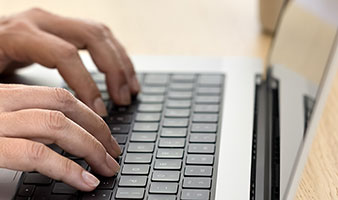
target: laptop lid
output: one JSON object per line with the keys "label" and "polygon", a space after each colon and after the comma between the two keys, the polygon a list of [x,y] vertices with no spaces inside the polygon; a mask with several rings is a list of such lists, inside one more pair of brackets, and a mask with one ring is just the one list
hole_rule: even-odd
{"label": "laptop lid", "polygon": [[[296,191],[297,185],[311,143],[329,90],[331,81],[337,67],[335,51],[336,46],[337,26],[334,19],[335,13],[330,14],[331,11],[336,11],[338,7],[338,2],[335,3],[330,0],[320,1],[315,0],[307,1],[300,0],[289,2],[285,8],[279,22],[278,32],[273,42],[268,63],[271,68],[272,76],[278,80],[279,84],[279,99],[278,103],[280,116],[279,122],[280,140],[280,199],[291,199]],[[336,5],[335,9],[331,8]]]}

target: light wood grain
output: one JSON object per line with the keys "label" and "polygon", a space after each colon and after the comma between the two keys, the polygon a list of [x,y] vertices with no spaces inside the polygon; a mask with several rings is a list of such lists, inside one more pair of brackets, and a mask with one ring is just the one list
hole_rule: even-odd
{"label": "light wood grain", "polygon": [[[13,0],[9,1],[0,0],[0,14],[7,15],[33,7],[41,7],[56,13],[69,16],[87,18],[103,22],[110,26],[114,33],[126,47],[131,54],[169,55],[223,56],[247,56],[265,58],[271,40],[270,36],[261,33],[258,18],[258,1],[252,0],[238,0],[234,1],[214,0],[144,0],[140,1],[134,0],[103,0],[99,1],[85,0],[60,0],[56,1],[36,0],[25,1]],[[335,86],[332,90],[311,151],[310,156],[305,168],[296,199],[302,200],[309,199],[338,199],[337,189],[338,183],[338,134],[338,102],[338,75],[335,80]]]}

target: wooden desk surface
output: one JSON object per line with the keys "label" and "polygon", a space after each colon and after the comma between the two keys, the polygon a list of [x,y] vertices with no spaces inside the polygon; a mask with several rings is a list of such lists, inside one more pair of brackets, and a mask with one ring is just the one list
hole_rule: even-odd
{"label": "wooden desk surface", "polygon": [[[0,0],[0,14],[6,15],[33,7],[40,7],[63,15],[93,19],[103,22],[110,26],[114,33],[125,46],[130,54],[171,55],[222,56],[247,56],[265,58],[271,40],[270,36],[261,34],[258,19],[258,1],[248,0],[239,0],[233,1],[215,0],[211,1],[205,0],[145,0],[141,1],[125,0],[103,0],[99,1],[85,0],[74,0],[70,1],[64,0],[55,1],[35,0],[25,1],[13,0],[9,1]],[[307,164],[298,190],[296,199],[338,199],[338,153],[338,138],[337,134],[338,108],[336,101],[338,97],[338,77],[336,77],[334,86],[330,94]]]}

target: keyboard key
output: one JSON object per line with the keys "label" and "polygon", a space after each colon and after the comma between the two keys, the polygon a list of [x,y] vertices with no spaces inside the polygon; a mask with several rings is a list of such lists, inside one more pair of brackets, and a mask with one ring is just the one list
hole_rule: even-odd
{"label": "keyboard key", "polygon": [[147,165],[136,165],[126,164],[123,166],[122,173],[124,175],[148,175],[149,171],[149,167],[151,166]]}
{"label": "keyboard key", "polygon": [[182,161],[183,160],[175,159],[157,159],[155,162],[155,164],[154,169],[165,170],[179,170],[181,169]]}
{"label": "keyboard key", "polygon": [[132,115],[120,114],[114,114],[116,115],[112,115],[110,119],[111,123],[118,124],[127,124],[131,123],[132,119]]}
{"label": "keyboard key", "polygon": [[144,195],[144,189],[142,188],[118,188],[115,197],[118,199],[143,199]]}
{"label": "keyboard key", "polygon": [[160,148],[162,149],[158,149],[157,153],[156,158],[183,158],[183,149],[164,149]]}
{"label": "keyboard key", "polygon": [[133,131],[148,132],[154,132],[158,131],[159,125],[158,123],[138,123],[138,122],[134,124]]}
{"label": "keyboard key", "polygon": [[199,113],[218,113],[219,111],[219,105],[195,105],[194,110],[194,112]]}
{"label": "keyboard key", "polygon": [[[33,196],[31,199],[33,200],[50,199],[51,199],[51,187],[49,186],[36,186]],[[28,199],[30,200],[29,197]]]}
{"label": "keyboard key", "polygon": [[191,132],[209,133],[216,133],[217,131],[217,124],[205,123],[193,123],[192,125]]}
{"label": "keyboard key", "polygon": [[161,132],[161,136],[164,137],[186,137],[187,133],[187,129],[185,128],[163,128]]}
{"label": "keyboard key", "polygon": [[191,133],[189,142],[192,143],[215,143],[216,141],[216,135],[214,134],[201,134],[195,133],[197,134],[192,134]]}
{"label": "keyboard key", "polygon": [[137,113],[135,121],[136,120],[138,122],[158,122],[160,121],[160,117],[161,117],[160,113]]}
{"label": "keyboard key", "polygon": [[188,151],[188,153],[194,153],[209,154],[213,154],[215,151],[215,145],[213,144],[189,144]]}
{"label": "keyboard key", "polygon": [[167,103],[167,107],[170,108],[190,108],[191,106],[191,100],[168,100]]}
{"label": "keyboard key", "polygon": [[116,140],[119,144],[125,144],[127,141],[128,136],[126,135],[113,135]]}
{"label": "keyboard key", "polygon": [[82,158],[78,157],[66,152],[64,152],[63,155],[68,158],[72,160],[80,159]]}
{"label": "keyboard key", "polygon": [[180,178],[180,172],[178,171],[154,171],[152,175],[152,181],[155,181],[178,182]]}
{"label": "keyboard key", "polygon": [[193,90],[194,85],[192,84],[194,83],[171,83],[169,87],[171,89],[169,90],[176,91],[189,91]]}
{"label": "keyboard key", "polygon": [[49,144],[51,145],[46,145],[54,151],[60,154],[64,153],[63,152],[63,151],[58,145],[54,144]]}
{"label": "keyboard key", "polygon": [[185,139],[183,138],[160,138],[159,144],[159,148],[160,147],[164,148],[162,147],[175,148],[184,148],[185,144]]}
{"label": "keyboard key", "polygon": [[19,196],[28,197],[32,196],[35,189],[35,186],[33,185],[22,185],[19,189],[18,194]]}
{"label": "keyboard key", "polygon": [[162,86],[167,84],[169,80],[169,75],[165,74],[148,74],[145,76],[144,83],[145,85],[149,85]]}
{"label": "keyboard key", "polygon": [[124,134],[129,133],[130,127],[129,125],[112,124],[111,124],[109,126],[110,129],[112,134]]}
{"label": "keyboard key", "polygon": [[100,183],[97,188],[98,189],[113,189],[113,188],[115,184],[116,176],[112,177],[110,177],[98,176],[99,181],[100,179]]}
{"label": "keyboard key", "polygon": [[148,195],[148,200],[176,200],[176,195]]}
{"label": "keyboard key", "polygon": [[144,86],[146,87],[142,87],[142,93],[145,94],[164,94],[166,90],[166,88],[164,87],[158,87]]}
{"label": "keyboard key", "polygon": [[133,142],[154,142],[156,141],[157,133],[155,132],[133,132],[131,136],[131,137],[130,141]]}
{"label": "keyboard key", "polygon": [[164,182],[166,183],[158,182],[152,182],[150,186],[149,193],[172,194],[176,194],[178,189],[178,184],[176,183],[170,183]]}
{"label": "keyboard key", "polygon": [[123,114],[121,113],[128,114],[132,114],[134,113],[136,109],[136,105],[131,105],[127,106],[116,106],[112,108],[111,113],[112,114]]}
{"label": "keyboard key", "polygon": [[147,176],[121,176],[119,183],[119,186],[132,187],[142,187],[146,186],[147,182]]}
{"label": "keyboard key", "polygon": [[186,163],[189,164],[206,165],[212,165],[214,161],[214,156],[212,155],[187,155],[187,159]]}
{"label": "keyboard key", "polygon": [[152,153],[154,150],[154,144],[152,143],[129,143],[128,150],[127,150],[128,152],[141,153]]}
{"label": "keyboard key", "polygon": [[208,86],[218,86],[222,84],[223,82],[224,77],[221,75],[201,75],[198,77],[198,81],[197,81],[199,85]]}
{"label": "keyboard key", "polygon": [[178,127],[176,128],[183,127],[181,128],[187,127],[189,122],[187,118],[173,119],[175,118],[165,118],[163,124],[164,127],[174,127],[172,128]]}
{"label": "keyboard key", "polygon": [[139,104],[138,111],[143,112],[161,112],[162,110],[163,105],[161,104]]}
{"label": "keyboard key", "polygon": [[128,164],[150,164],[152,159],[152,154],[148,154],[132,153],[128,153],[126,156],[125,160],[124,162]]}
{"label": "keyboard key", "polygon": [[172,91],[168,92],[168,97],[169,99],[173,99],[184,100],[191,99],[193,94],[192,93],[191,91]]}
{"label": "keyboard key", "polygon": [[55,194],[73,194],[77,193],[77,189],[73,188],[73,187],[61,182],[56,182],[54,185],[52,192]]}
{"label": "keyboard key", "polygon": [[143,82],[144,76],[144,74],[138,73],[137,72],[136,77],[140,84],[144,83]]}
{"label": "keyboard key", "polygon": [[218,96],[198,96],[195,98],[195,102],[198,104],[218,104],[220,101],[220,97]]}
{"label": "keyboard key", "polygon": [[106,190],[97,190],[87,193],[85,193],[82,198],[82,200],[110,200],[112,195],[112,191]]}
{"label": "keyboard key", "polygon": [[193,114],[193,118],[192,120],[193,122],[208,123],[214,123],[218,122],[218,114]]}
{"label": "keyboard key", "polygon": [[139,95],[138,98],[141,101],[139,102],[146,103],[162,103],[164,100],[164,96],[162,95],[149,95],[141,94],[143,95]]}
{"label": "keyboard key", "polygon": [[86,162],[85,160],[75,160],[73,161],[80,165],[83,169],[88,169],[88,165],[89,166]]}
{"label": "keyboard key", "polygon": [[220,95],[221,91],[221,87],[198,87],[197,90],[197,94],[200,95]]}
{"label": "keyboard key", "polygon": [[189,117],[190,113],[190,110],[188,109],[167,109],[165,112],[165,116],[168,117],[172,117],[185,118]]}
{"label": "keyboard key", "polygon": [[185,176],[189,176],[206,177],[211,177],[212,175],[212,167],[210,166],[186,166],[184,174]]}
{"label": "keyboard key", "polygon": [[182,189],[181,200],[204,200],[209,199],[210,191],[208,190],[196,190],[186,189]]}
{"label": "keyboard key", "polygon": [[43,185],[47,185],[51,183],[52,183],[52,179],[49,178],[49,177],[42,175],[38,173],[27,173],[24,179],[23,183],[26,184],[32,184]]}
{"label": "keyboard key", "polygon": [[172,81],[175,82],[183,82],[187,83],[185,82],[191,83],[189,82],[194,82],[196,76],[193,74],[176,74],[172,75]]}
{"label": "keyboard key", "polygon": [[185,177],[183,181],[183,188],[193,188],[198,189],[196,188],[203,189],[210,189],[211,187],[211,178],[195,178],[193,177],[189,178]]}

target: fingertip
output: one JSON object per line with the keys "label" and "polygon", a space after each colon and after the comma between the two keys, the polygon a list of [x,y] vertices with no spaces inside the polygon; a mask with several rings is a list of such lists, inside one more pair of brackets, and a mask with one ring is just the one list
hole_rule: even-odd
{"label": "fingertip", "polygon": [[107,165],[109,168],[109,170],[113,172],[113,175],[115,175],[119,172],[120,168],[120,167],[116,160],[111,157],[107,152],[106,154],[106,161]]}
{"label": "fingertip", "polygon": [[131,104],[131,94],[129,88],[130,87],[126,84],[122,86],[119,91],[119,100],[120,100],[119,104],[122,105],[127,105]]}
{"label": "fingertip", "polygon": [[108,115],[105,105],[101,97],[97,97],[94,101],[93,103],[94,107],[94,111],[99,115],[103,117]]}
{"label": "fingertip", "polygon": [[140,86],[138,81],[135,75],[131,78],[130,82],[132,90],[133,95],[134,94],[138,94],[136,93],[140,92]]}
{"label": "fingertip", "polygon": [[116,158],[121,155],[122,151],[121,153],[121,149],[115,138],[112,136],[111,137],[111,141],[113,153],[111,155],[115,158]]}

